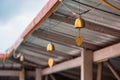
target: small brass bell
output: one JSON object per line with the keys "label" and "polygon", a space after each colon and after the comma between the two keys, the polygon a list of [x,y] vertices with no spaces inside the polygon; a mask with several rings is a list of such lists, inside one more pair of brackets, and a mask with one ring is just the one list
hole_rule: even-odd
{"label": "small brass bell", "polygon": [[50,52],[55,50],[54,44],[50,43],[47,45],[47,51]]}
{"label": "small brass bell", "polygon": [[75,27],[76,29],[80,29],[84,27],[85,27],[85,23],[83,19],[80,17],[78,17],[75,21]]}
{"label": "small brass bell", "polygon": [[24,61],[24,55],[21,55],[20,57],[20,61]]}
{"label": "small brass bell", "polygon": [[83,37],[82,36],[78,36],[74,39],[76,40],[76,45],[79,46],[83,43]]}
{"label": "small brass bell", "polygon": [[48,60],[48,64],[50,68],[52,68],[54,63],[54,59],[53,58],[49,58]]}

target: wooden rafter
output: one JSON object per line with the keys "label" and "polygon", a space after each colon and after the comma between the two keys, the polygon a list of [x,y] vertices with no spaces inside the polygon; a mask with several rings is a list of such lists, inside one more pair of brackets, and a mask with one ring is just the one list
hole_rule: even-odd
{"label": "wooden rafter", "polygon": [[93,53],[93,58],[94,62],[100,61],[101,60],[108,59],[120,56],[120,43],[116,43],[118,44],[115,44],[111,46],[98,50]]}

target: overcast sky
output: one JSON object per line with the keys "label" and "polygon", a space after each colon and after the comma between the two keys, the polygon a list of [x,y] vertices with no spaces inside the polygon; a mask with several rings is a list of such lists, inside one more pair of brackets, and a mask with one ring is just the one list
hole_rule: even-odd
{"label": "overcast sky", "polygon": [[19,37],[20,35],[24,30],[30,22],[31,22],[41,9],[46,3],[49,0],[0,0],[0,53],[2,52],[3,54],[6,50],[7,49],[12,46]]}

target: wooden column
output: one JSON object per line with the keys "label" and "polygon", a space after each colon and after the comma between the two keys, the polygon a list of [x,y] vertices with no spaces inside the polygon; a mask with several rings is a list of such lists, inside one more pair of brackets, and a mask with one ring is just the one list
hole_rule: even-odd
{"label": "wooden column", "polygon": [[93,67],[93,55],[92,51],[88,50],[82,50],[81,57],[82,57],[81,61],[82,59],[81,66],[81,79],[79,80],[93,80],[93,69],[92,71]]}
{"label": "wooden column", "polygon": [[42,80],[42,72],[41,68],[36,68],[35,75],[35,80]]}
{"label": "wooden column", "polygon": [[102,72],[103,66],[102,68],[103,63],[101,62],[102,63],[98,63],[98,67],[97,74],[97,80],[102,80]]}
{"label": "wooden column", "polygon": [[45,78],[45,80],[48,80],[48,75],[46,75]]}
{"label": "wooden column", "polygon": [[20,72],[19,76],[19,80],[25,80],[25,69],[23,67],[22,70]]}

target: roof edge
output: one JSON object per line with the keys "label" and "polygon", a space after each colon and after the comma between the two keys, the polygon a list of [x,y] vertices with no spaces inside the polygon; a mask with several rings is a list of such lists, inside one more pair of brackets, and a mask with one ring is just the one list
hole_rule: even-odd
{"label": "roof edge", "polygon": [[[25,39],[31,34],[38,28],[39,28],[39,27],[52,13],[61,3],[59,0],[49,0],[47,3],[41,10],[38,14],[33,20],[27,27],[23,32],[16,42],[14,44],[6,54],[2,54],[2,56],[0,56],[0,59],[7,58],[8,58],[14,53],[12,52],[18,48],[18,47],[23,41]],[[7,57],[6,55],[7,53]]]}

